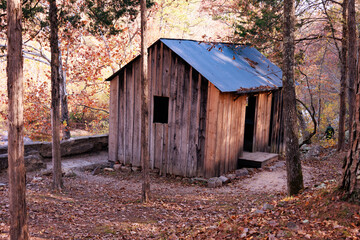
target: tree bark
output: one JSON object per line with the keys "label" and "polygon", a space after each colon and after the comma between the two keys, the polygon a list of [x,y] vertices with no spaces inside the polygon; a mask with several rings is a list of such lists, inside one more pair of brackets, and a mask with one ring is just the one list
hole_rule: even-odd
{"label": "tree bark", "polygon": [[26,175],[24,159],[24,150],[23,111],[23,68],[22,45],[22,26],[21,22],[22,16],[22,1],[18,0],[7,0],[7,35],[8,39],[7,58],[7,73],[8,81],[7,83],[8,91],[8,170],[10,191],[9,195],[10,209],[10,240],[18,240],[29,239],[26,203]]}
{"label": "tree bark", "polygon": [[349,146],[352,146],[352,141],[354,137],[355,133],[355,128],[353,128],[354,117],[355,111],[355,83],[357,80],[357,40],[356,23],[355,0],[349,0],[348,3],[348,62],[348,94],[349,116],[349,123],[348,127],[349,131]]}
{"label": "tree bark", "polygon": [[51,96],[51,110],[52,140],[52,152],[53,174],[53,188],[60,192],[63,186],[62,179],[61,161],[60,148],[60,88],[59,58],[58,37],[58,26],[57,11],[56,0],[49,0],[50,10],[49,8],[50,30],[50,36],[51,58],[51,89],[52,87]]}
{"label": "tree bark", "polygon": [[142,95],[141,116],[141,145],[142,167],[143,174],[142,197],[142,202],[149,202],[150,193],[150,189],[149,162],[150,158],[149,149],[149,95],[148,70],[148,55],[146,41],[147,38],[146,33],[146,0],[141,0],[140,5],[141,3],[141,63],[142,67],[141,78]]}
{"label": "tree bark", "polygon": [[[66,87],[66,73],[67,72],[63,71],[62,57],[61,51],[59,50],[59,63],[60,89],[60,95],[61,115],[61,120],[63,131],[63,139],[70,139],[71,135],[70,136],[69,119],[68,104],[67,100]],[[58,47],[60,49],[60,42],[59,40]]]}
{"label": "tree bark", "polygon": [[[357,90],[355,100],[357,102],[349,103],[349,113],[350,111],[350,107],[355,114],[353,118],[348,117],[351,122],[354,130],[350,132],[349,137],[350,137],[349,141],[351,148],[350,148],[345,160],[346,160],[345,165],[341,187],[347,195],[351,195],[357,188],[357,178],[358,170],[360,162],[359,156],[360,152],[359,146],[360,140],[360,116],[359,112],[360,108],[360,96],[359,81],[358,76],[354,70],[357,66],[356,65],[356,54],[352,53],[356,47],[357,40],[356,37],[355,7],[355,6],[355,0],[349,0],[348,6],[348,10],[349,46],[349,77],[356,81],[357,85],[356,88]],[[349,102],[351,89],[350,91],[351,86],[349,85]]]}
{"label": "tree bark", "polygon": [[294,0],[284,0],[284,47],[283,70],[283,94],[284,112],[286,155],[287,181],[288,194],[293,195],[299,193],[299,191],[303,189],[303,180],[300,157],[297,132],[296,100],[294,78],[294,38],[295,16]]}
{"label": "tree bark", "polygon": [[342,43],[340,59],[341,61],[341,67],[340,90],[340,95],[339,93],[340,101],[339,117],[338,134],[338,140],[337,151],[345,151],[345,127],[346,105],[346,88],[347,72],[348,68],[347,63],[348,46],[347,21],[347,10],[348,0],[344,0],[342,4],[342,19],[343,23],[342,24]]}

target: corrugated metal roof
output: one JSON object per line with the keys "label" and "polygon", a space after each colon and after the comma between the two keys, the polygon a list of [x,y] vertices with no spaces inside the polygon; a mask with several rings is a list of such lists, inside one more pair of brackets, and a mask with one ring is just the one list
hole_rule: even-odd
{"label": "corrugated metal roof", "polygon": [[182,58],[213,84],[222,92],[238,92],[261,91],[282,87],[282,73],[281,69],[272,63],[263,55],[253,47],[223,43],[207,43],[188,40],[166,39],[159,39],[163,43]]}

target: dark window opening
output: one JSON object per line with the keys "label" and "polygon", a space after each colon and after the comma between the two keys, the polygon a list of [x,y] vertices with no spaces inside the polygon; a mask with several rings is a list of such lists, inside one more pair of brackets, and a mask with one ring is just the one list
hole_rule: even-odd
{"label": "dark window opening", "polygon": [[154,101],[153,123],[168,123],[168,113],[169,101],[169,97],[154,96]]}

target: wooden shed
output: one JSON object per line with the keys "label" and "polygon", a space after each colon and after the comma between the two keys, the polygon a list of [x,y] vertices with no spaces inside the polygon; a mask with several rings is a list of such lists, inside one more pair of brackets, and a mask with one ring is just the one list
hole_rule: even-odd
{"label": "wooden shed", "polygon": [[[220,175],[237,168],[239,156],[245,151],[279,152],[282,147],[282,128],[281,124],[282,106],[282,74],[281,70],[253,47],[224,43],[206,43],[189,40],[160,39],[149,47],[148,52],[150,99],[149,129],[150,161],[151,168],[159,168],[161,173],[191,177],[196,176],[211,177]],[[109,160],[118,161],[126,165],[140,166],[141,144],[141,86],[140,82],[141,68],[139,55],[113,75],[107,79],[110,83],[110,105]]]}

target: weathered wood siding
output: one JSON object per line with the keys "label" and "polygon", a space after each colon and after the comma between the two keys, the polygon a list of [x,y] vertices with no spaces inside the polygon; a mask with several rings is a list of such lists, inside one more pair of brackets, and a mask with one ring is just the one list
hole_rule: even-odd
{"label": "weathered wood siding", "polygon": [[208,104],[207,110],[206,125],[205,144],[204,173],[205,177],[218,176],[229,171],[236,169],[238,159],[241,155],[243,151],[246,101],[246,95],[240,96],[230,93],[221,93],[214,85],[209,82],[208,87],[208,96],[207,100]]}
{"label": "weathered wood siding", "polygon": [[[162,43],[158,42],[149,49],[149,68],[150,104],[149,125],[150,164],[151,168],[158,168],[162,174],[171,174],[191,177],[196,176],[212,177],[217,176],[236,169],[238,159],[243,152],[246,102],[246,95],[237,95],[233,93],[222,93],[199,73]],[[138,57],[126,65],[110,83],[110,106],[109,159],[134,166],[140,166],[141,148],[141,95],[140,72],[140,58]],[[276,91],[272,93],[258,93],[254,134],[254,150],[280,152],[282,140],[281,110],[281,91]],[[169,97],[168,116],[168,123],[154,123],[154,96]]]}
{"label": "weathered wood siding", "polygon": [[280,153],[285,151],[285,147],[283,139],[284,137],[284,127],[282,119],[282,90],[276,90],[271,94],[273,95],[272,102],[272,106],[271,115],[272,113],[271,122],[271,131],[269,139],[270,141],[269,146],[270,144],[270,152],[276,153]]}
{"label": "weathered wood siding", "polygon": [[[150,164],[151,168],[158,168],[162,174],[172,174],[186,176],[202,175],[205,138],[207,89],[208,83],[200,74],[160,42],[149,49],[149,58],[150,110],[149,118]],[[117,160],[125,164],[140,166],[141,114],[140,58],[136,58],[119,72],[118,78],[113,79],[111,83],[118,91],[112,90],[112,94],[118,96],[111,98],[111,103],[110,134],[113,138],[118,137],[109,150],[112,156],[117,155]],[[154,103],[154,96],[169,97],[168,123],[153,123]],[[117,148],[113,146],[117,143]]]}
{"label": "weathered wood siding", "polygon": [[115,77],[110,83],[110,101],[109,108],[111,115],[110,113],[109,120],[109,129],[111,129],[111,131],[109,131],[109,160],[111,161],[115,161],[117,160],[118,142],[118,134],[117,132],[119,124],[118,123],[119,118],[118,114],[119,92],[119,87],[118,83],[119,83],[118,77]]}
{"label": "weathered wood siding", "polygon": [[254,134],[253,151],[265,152],[269,152],[269,141],[270,127],[271,113],[272,93],[270,92],[267,92],[263,93],[259,93],[257,97],[256,107],[255,122]]}

